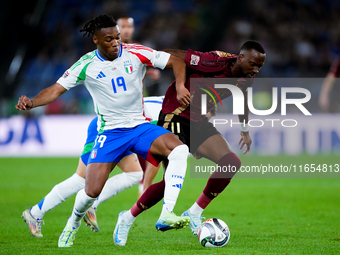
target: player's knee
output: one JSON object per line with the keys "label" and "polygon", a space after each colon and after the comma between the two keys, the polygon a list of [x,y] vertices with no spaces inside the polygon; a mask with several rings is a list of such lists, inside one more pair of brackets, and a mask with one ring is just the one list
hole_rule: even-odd
{"label": "player's knee", "polygon": [[228,166],[232,166],[234,168],[238,170],[241,166],[242,163],[240,159],[235,153],[231,152],[222,157],[217,163],[220,165]]}
{"label": "player's knee", "polygon": [[143,178],[143,171],[139,171],[135,172],[124,172],[124,174],[129,181],[130,185],[131,186],[132,186],[140,182]]}
{"label": "player's knee", "polygon": [[217,163],[217,168],[213,175],[211,176],[214,178],[220,178],[231,179],[237,172],[241,166],[241,162],[240,158],[234,153],[232,152],[225,155],[215,163]]}
{"label": "player's knee", "polygon": [[93,198],[97,198],[100,194],[102,190],[103,189],[101,189],[98,187],[90,187],[87,185],[85,185],[85,191],[86,195]]}
{"label": "player's knee", "polygon": [[168,159],[171,160],[187,160],[188,155],[189,153],[189,149],[187,145],[183,144],[175,147],[168,156]]}
{"label": "player's knee", "polygon": [[86,195],[92,198],[97,198],[99,196],[100,192],[98,193],[92,190],[86,189],[85,187],[85,191]]}
{"label": "player's knee", "polygon": [[237,170],[241,167],[242,163],[240,158],[234,153],[232,153],[231,158],[232,156],[233,160],[235,166]]}

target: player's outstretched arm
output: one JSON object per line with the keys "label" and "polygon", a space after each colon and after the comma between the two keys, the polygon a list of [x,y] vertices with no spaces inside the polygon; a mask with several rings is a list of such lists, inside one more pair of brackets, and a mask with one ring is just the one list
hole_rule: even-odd
{"label": "player's outstretched arm", "polygon": [[187,52],[186,50],[170,49],[165,49],[167,50],[162,50],[164,51],[183,60],[184,62],[185,58]]}
{"label": "player's outstretched arm", "polygon": [[55,84],[49,87],[44,89],[36,96],[32,99],[29,99],[27,96],[23,95],[19,98],[17,105],[15,106],[17,110],[21,111],[22,110],[29,110],[36,107],[45,105],[50,103],[54,101],[61,95],[67,91],[64,87],[57,83],[55,83]]}
{"label": "player's outstretched arm", "polygon": [[184,61],[177,57],[173,55],[171,55],[166,66],[166,68],[172,68],[173,70],[176,81],[177,101],[182,105],[186,105],[186,106],[190,104],[190,92],[185,88],[186,74],[186,65]]}

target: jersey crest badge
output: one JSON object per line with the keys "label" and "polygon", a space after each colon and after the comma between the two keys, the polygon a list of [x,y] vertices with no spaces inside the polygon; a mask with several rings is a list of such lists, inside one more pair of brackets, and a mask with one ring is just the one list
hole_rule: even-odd
{"label": "jersey crest badge", "polygon": [[191,58],[190,65],[198,65],[199,61],[200,61],[200,57],[196,55],[191,55]]}
{"label": "jersey crest badge", "polygon": [[133,72],[133,68],[131,60],[126,60],[128,61],[124,61],[124,67],[125,71],[129,74]]}
{"label": "jersey crest badge", "polygon": [[92,150],[91,154],[91,158],[94,159],[97,155],[97,149],[93,149],[95,150]]}
{"label": "jersey crest badge", "polygon": [[63,78],[67,78],[69,76],[69,72],[67,71],[63,74]]}

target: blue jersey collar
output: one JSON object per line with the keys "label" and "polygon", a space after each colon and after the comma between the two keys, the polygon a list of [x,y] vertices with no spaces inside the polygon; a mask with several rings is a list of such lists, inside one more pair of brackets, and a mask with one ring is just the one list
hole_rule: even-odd
{"label": "blue jersey collar", "polygon": [[[106,59],[101,56],[98,50],[99,49],[95,50],[95,53],[98,59],[102,61],[102,62],[107,61]],[[121,42],[119,50],[119,54],[118,54],[117,58],[120,58],[122,55],[122,44]]]}

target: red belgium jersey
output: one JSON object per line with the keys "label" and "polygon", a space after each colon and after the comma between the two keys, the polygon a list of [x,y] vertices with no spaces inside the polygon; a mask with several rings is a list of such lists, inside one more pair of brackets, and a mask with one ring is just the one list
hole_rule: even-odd
{"label": "red belgium jersey", "polygon": [[[162,112],[166,114],[173,113],[180,116],[195,122],[201,120],[206,116],[201,114],[201,94],[209,92],[214,98],[209,97],[207,104],[207,110],[208,112],[215,107],[215,103],[230,96],[231,92],[227,89],[215,89],[213,84],[216,79],[207,79],[210,78],[228,78],[228,83],[237,86],[244,92],[246,92],[247,88],[252,85],[252,80],[248,79],[232,77],[231,68],[232,64],[236,61],[237,55],[218,51],[204,52],[194,51],[189,49],[185,57],[185,62],[187,66],[185,87],[190,91],[191,103],[188,107],[184,106],[181,106],[177,99],[177,94],[175,86],[175,81],[170,85],[166,92],[162,107]],[[191,79],[193,78],[201,78],[199,79]]]}

